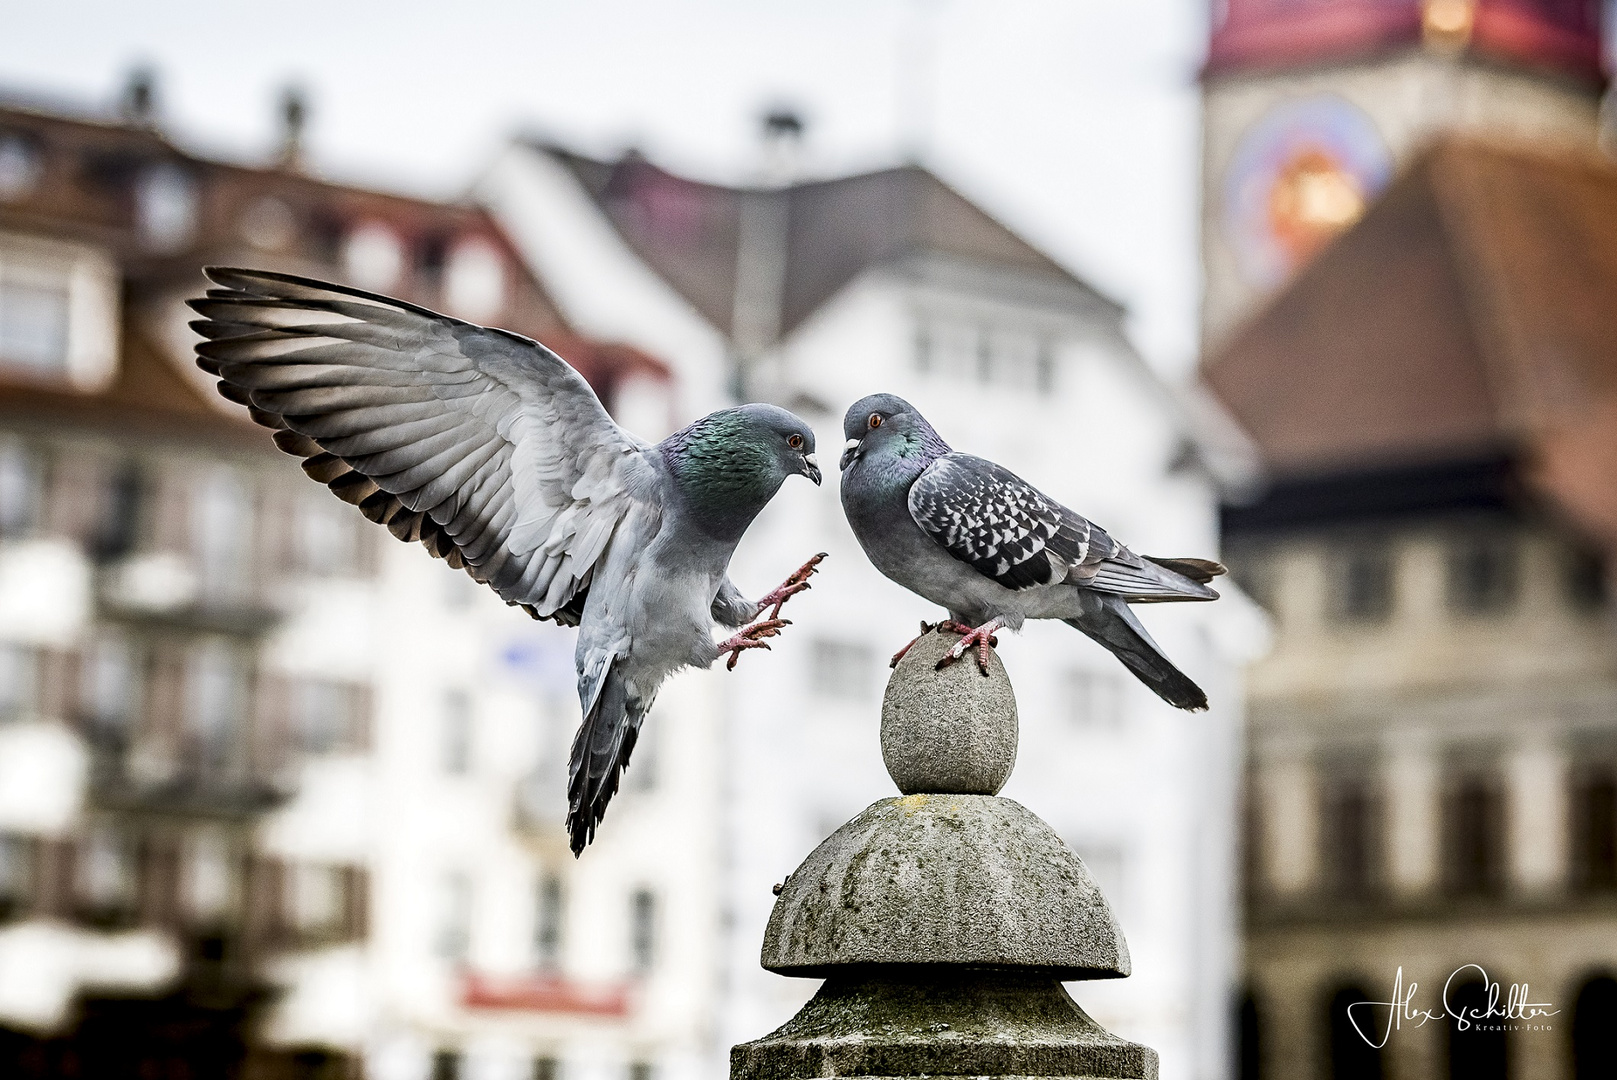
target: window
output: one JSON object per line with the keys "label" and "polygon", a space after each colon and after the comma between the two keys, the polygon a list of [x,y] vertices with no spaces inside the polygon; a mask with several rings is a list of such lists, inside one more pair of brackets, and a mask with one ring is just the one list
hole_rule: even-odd
{"label": "window", "polygon": [[1369,782],[1362,776],[1349,775],[1330,778],[1323,786],[1321,816],[1322,865],[1326,890],[1334,896],[1345,898],[1363,897],[1373,884],[1378,836],[1378,805]]}
{"label": "window", "polygon": [[345,274],[352,283],[362,288],[378,290],[386,290],[398,284],[404,270],[405,254],[400,240],[391,228],[378,222],[368,222],[358,226],[349,234],[343,245],[342,258]]}
{"label": "window", "polygon": [[633,970],[638,973],[647,973],[653,968],[656,958],[656,932],[657,904],[655,895],[648,889],[635,890],[630,899],[630,951]]}
{"label": "window", "polygon": [[1605,568],[1599,554],[1585,550],[1577,550],[1568,554],[1563,567],[1563,588],[1569,604],[1576,610],[1583,612],[1597,611],[1604,606],[1606,598]]}
{"label": "window", "polygon": [[186,679],[186,718],[187,730],[199,765],[209,770],[225,767],[233,758],[244,727],[248,708],[248,671],[241,655],[227,642],[215,638],[193,649],[188,659]]}
{"label": "window", "polygon": [[243,599],[248,592],[253,518],[249,492],[239,476],[231,469],[215,469],[200,484],[191,503],[193,545],[199,564],[202,593],[212,602],[228,602]]}
{"label": "window", "polygon": [[435,1052],[432,1059],[431,1080],[460,1080],[462,1073],[462,1056],[455,1050],[441,1049]]}
{"label": "window", "polygon": [[0,644],[0,721],[15,719],[32,713],[37,705],[38,655],[32,648],[11,644]]}
{"label": "window", "polygon": [[1349,549],[1336,555],[1334,561],[1335,579],[1334,611],[1339,618],[1351,622],[1374,623],[1386,621],[1393,607],[1393,564],[1390,552],[1381,547]]}
{"label": "window", "polygon": [[1588,980],[1578,992],[1573,1010],[1572,1031],[1573,1080],[1606,1080],[1617,1075],[1617,1025],[1612,1024],[1612,1018],[1617,1015],[1617,980],[1606,974]]}
{"label": "window", "polygon": [[931,358],[928,364],[929,369],[938,374],[964,381],[974,380],[977,374],[980,352],[978,328],[968,323],[940,319],[933,323],[929,335]]}
{"label": "window", "polygon": [[1015,328],[996,328],[984,333],[983,339],[980,381],[1026,390],[1041,389],[1041,366],[1049,364],[1048,350],[1038,336],[1027,330]]}
{"label": "window", "polygon": [[107,479],[98,523],[91,542],[92,554],[103,562],[124,558],[136,549],[140,532],[142,504],[147,493],[145,480],[139,466],[132,462],[125,462],[115,469]]}
{"label": "window", "polygon": [[818,637],[812,642],[810,654],[810,675],[812,688],[817,696],[832,699],[856,701],[867,699],[874,681],[875,667],[874,656],[870,648],[863,644]]}
{"label": "window", "polygon": [[1038,331],[1026,327],[970,321],[961,318],[920,315],[913,340],[914,370],[924,374],[934,373],[958,380],[1048,393],[1054,389],[1056,362],[1054,343]]}
{"label": "window", "polygon": [[561,965],[562,957],[564,918],[565,914],[563,885],[559,874],[548,873],[541,876],[536,891],[535,932],[535,949],[538,966],[544,970],[557,970]]}
{"label": "window", "polygon": [[142,691],[135,649],[125,637],[108,635],[96,639],[84,655],[81,670],[81,696],[86,714],[95,732],[104,737],[124,737],[137,718]]}
{"label": "window", "polygon": [[34,874],[34,849],[29,840],[19,835],[0,834],[0,923],[12,918],[27,910],[33,892]]}
{"label": "window", "polygon": [[82,845],[79,852],[78,881],[80,895],[91,909],[98,911],[122,911],[133,907],[136,898],[137,872],[134,845],[122,835],[104,827],[93,831]]}
{"label": "window", "polygon": [[119,335],[118,319],[122,279],[109,258],[95,248],[0,233],[0,365],[21,376],[57,381],[66,380],[79,389],[94,390],[106,385],[114,373]]}
{"label": "window", "polygon": [[1444,863],[1448,888],[1456,895],[1474,895],[1492,893],[1500,883],[1502,867],[1502,800],[1492,777],[1479,772],[1460,774],[1451,784],[1444,809]]}
{"label": "window", "polygon": [[62,373],[68,366],[69,283],[42,275],[24,275],[0,263],[0,360],[9,366],[39,373]]}
{"label": "window", "polygon": [[1354,986],[1341,988],[1331,995],[1327,1004],[1326,1030],[1329,1059],[1329,1080],[1381,1080],[1383,1073],[1380,1050],[1367,1041],[1362,1032],[1374,1039],[1378,1021],[1369,996],[1362,988]]}
{"label": "window", "polygon": [[469,951],[472,908],[472,885],[469,876],[462,872],[452,872],[445,875],[440,884],[439,907],[439,921],[436,945],[437,955],[459,961],[466,959]]}
{"label": "window", "polygon": [[291,873],[291,912],[294,926],[302,933],[308,935],[329,934],[341,928],[346,911],[344,874],[341,867],[321,864],[301,863],[293,867]]}
{"label": "window", "polygon": [[44,484],[44,466],[39,454],[24,444],[9,440],[0,444],[0,536],[7,537],[26,535],[38,527],[42,515]]}
{"label": "window", "polygon": [[1036,361],[1036,388],[1040,394],[1049,394],[1055,391],[1056,364],[1055,344],[1047,339],[1040,342]]}
{"label": "window", "polygon": [[237,864],[227,843],[221,835],[204,833],[193,838],[189,846],[186,877],[187,905],[193,915],[202,919],[218,919],[227,915],[233,907],[237,892]]}
{"label": "window", "polygon": [[[1510,1073],[1508,1055],[1507,1024],[1485,1020],[1490,1004],[1489,991],[1481,979],[1454,985],[1445,996],[1451,1012],[1447,1019],[1447,1040],[1448,1076],[1453,1080],[1506,1080]],[[1467,1030],[1461,1031],[1455,1016],[1464,1016],[1468,1021]],[[1500,977],[1499,982],[1504,985],[1508,980]]]}
{"label": "window", "polygon": [[472,709],[470,697],[464,690],[457,689],[446,692],[443,697],[441,722],[442,738],[440,750],[442,769],[450,775],[465,775],[470,771],[472,752]]}
{"label": "window", "polygon": [[1249,991],[1240,1001],[1238,1017],[1238,1080],[1262,1080],[1262,1019],[1255,996]]}
{"label": "window", "polygon": [[1076,728],[1086,731],[1117,731],[1123,726],[1123,685],[1118,677],[1109,673],[1075,669],[1067,674],[1066,683],[1069,719]]}
{"label": "window", "polygon": [[139,178],[135,190],[136,221],[142,240],[148,249],[159,252],[171,252],[181,249],[191,241],[196,229],[199,199],[196,181],[189,171],[174,162],[158,162],[148,167]]}
{"label": "window", "polygon": [[43,157],[36,142],[28,137],[16,134],[0,135],[0,201],[10,202],[22,199],[33,193],[43,172]]}
{"label": "window", "polygon": [[1447,593],[1450,610],[1466,614],[1496,614],[1508,610],[1515,601],[1517,589],[1517,548],[1510,538],[1497,536],[1465,537],[1456,542],[1448,552]]}
{"label": "window", "polygon": [[457,244],[449,256],[445,278],[445,302],[450,311],[472,321],[483,322],[497,317],[505,305],[506,283],[505,262],[498,250],[486,241],[471,239]]}
{"label": "window", "polygon": [[1574,782],[1572,815],[1574,883],[1581,889],[1588,891],[1604,891],[1617,889],[1617,771],[1608,766],[1586,769]]}
{"label": "window", "polygon": [[313,679],[296,682],[292,691],[293,722],[298,740],[305,753],[317,755],[363,749],[367,737],[368,688],[360,685]]}

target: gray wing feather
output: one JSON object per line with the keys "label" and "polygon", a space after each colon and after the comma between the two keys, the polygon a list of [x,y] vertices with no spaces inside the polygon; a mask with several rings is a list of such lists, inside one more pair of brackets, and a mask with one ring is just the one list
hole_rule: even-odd
{"label": "gray wing feather", "polygon": [[206,339],[197,346],[199,366],[220,377],[223,395],[248,405],[255,421],[277,429],[277,445],[306,459],[305,470],[402,539],[415,540],[538,617],[574,621],[596,565],[631,502],[647,446],[614,424],[582,376],[544,346],[515,334],[465,323],[403,302],[309,279],[255,271],[209,268],[208,276],[221,287],[190,303],[203,319],[191,325]]}
{"label": "gray wing feather", "polygon": [[1216,591],[1133,553],[1100,528],[1043,493],[1002,466],[972,455],[951,453],[938,458],[911,486],[907,502],[914,521],[948,552],[1006,588],[1015,590],[1066,582],[1140,601],[1217,598]]}

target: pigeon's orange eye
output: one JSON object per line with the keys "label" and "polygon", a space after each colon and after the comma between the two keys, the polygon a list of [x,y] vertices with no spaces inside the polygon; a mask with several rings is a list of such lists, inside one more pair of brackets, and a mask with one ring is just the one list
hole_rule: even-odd
{"label": "pigeon's orange eye", "polygon": [[800,450],[804,445],[804,437],[800,434],[795,433],[790,435],[787,441],[789,447],[795,450]]}
{"label": "pigeon's orange eye", "polygon": [[880,413],[872,413],[868,419],[868,424],[871,429],[879,428],[884,420]]}

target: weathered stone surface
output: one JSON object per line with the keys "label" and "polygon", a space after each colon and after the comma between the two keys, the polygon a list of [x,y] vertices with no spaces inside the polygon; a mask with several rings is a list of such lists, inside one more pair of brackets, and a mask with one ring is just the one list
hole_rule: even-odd
{"label": "weathered stone surface", "polygon": [[825,1077],[1010,1077],[1157,1078],[1157,1056],[1151,1049],[1112,1036],[1086,1015],[1052,976],[982,971],[910,973],[883,971],[839,975],[827,981],[807,1006],[773,1034],[731,1049],[731,1080],[790,1080]]}
{"label": "weathered stone surface", "polygon": [[881,748],[887,770],[902,793],[947,793],[996,795],[1011,775],[1017,755],[1018,723],[1014,692],[997,654],[990,652],[989,674],[983,675],[972,652],[939,672],[935,666],[959,636],[933,631],[914,643],[893,673],[886,688],[881,715]]}
{"label": "weathered stone surface", "polygon": [[791,975],[828,975],[849,965],[965,965],[1036,969],[1062,979],[1126,977],[1131,967],[1123,935],[1105,900],[1077,855],[1039,818],[1012,800],[987,796],[918,794],[876,802],[825,840],[785,882],[767,927],[761,960],[765,969]]}

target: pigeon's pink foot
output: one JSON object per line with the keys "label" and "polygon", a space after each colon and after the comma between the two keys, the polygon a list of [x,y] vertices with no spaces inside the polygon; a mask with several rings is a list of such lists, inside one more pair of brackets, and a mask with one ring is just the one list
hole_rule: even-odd
{"label": "pigeon's pink foot", "polygon": [[972,628],[951,620],[939,624],[938,629],[961,634],[961,638],[935,666],[940,671],[960,658],[972,646],[976,646],[979,669],[985,677],[989,670],[988,660],[989,650],[997,645],[997,639],[993,636],[995,631],[1005,625],[1003,618],[995,618],[979,627]]}
{"label": "pigeon's pink foot", "polygon": [[817,565],[827,557],[825,553],[819,553],[809,560],[789,577],[783,584],[760,599],[759,604],[759,612],[773,604],[773,609],[769,615],[770,620],[778,619],[781,608],[788,599],[800,592],[812,588],[807,579],[817,570]]}
{"label": "pigeon's pink foot", "polygon": [[934,629],[934,624],[930,624],[922,620],[920,624],[920,633],[892,656],[889,666],[895,668],[912,647],[923,637]]}
{"label": "pigeon's pink foot", "polygon": [[726,666],[726,670],[733,670],[743,650],[759,648],[770,651],[771,646],[762,639],[779,635],[781,628],[790,624],[790,620],[772,618],[749,625],[727,640],[719,645],[719,656],[727,652],[731,654]]}

